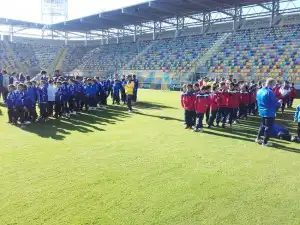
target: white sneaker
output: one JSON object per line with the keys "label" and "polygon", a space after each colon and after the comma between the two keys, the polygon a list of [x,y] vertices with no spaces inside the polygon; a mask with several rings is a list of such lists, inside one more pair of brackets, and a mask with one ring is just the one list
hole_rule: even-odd
{"label": "white sneaker", "polygon": [[128,110],[129,113],[132,113],[132,110]]}
{"label": "white sneaker", "polygon": [[31,122],[29,121],[25,121],[24,124],[27,125],[31,124]]}
{"label": "white sneaker", "polygon": [[75,115],[77,114],[75,110],[72,114]]}
{"label": "white sneaker", "polygon": [[262,143],[263,148],[264,147],[272,147],[274,145],[270,142],[266,143],[267,144]]}
{"label": "white sneaker", "polygon": [[256,138],[255,141],[256,143],[261,144],[264,142],[260,139]]}
{"label": "white sneaker", "polygon": [[200,128],[199,131],[201,133],[205,132],[204,131],[203,128]]}

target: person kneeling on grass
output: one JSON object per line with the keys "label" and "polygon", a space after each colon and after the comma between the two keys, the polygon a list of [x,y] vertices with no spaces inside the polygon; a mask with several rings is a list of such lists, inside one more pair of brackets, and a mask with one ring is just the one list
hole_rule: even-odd
{"label": "person kneeling on grass", "polygon": [[[282,140],[291,141],[291,136],[288,130],[283,126],[278,125],[275,123],[274,123],[271,130],[269,134],[271,136],[269,137],[280,139]],[[265,135],[264,134],[264,131],[261,131],[261,136]]]}

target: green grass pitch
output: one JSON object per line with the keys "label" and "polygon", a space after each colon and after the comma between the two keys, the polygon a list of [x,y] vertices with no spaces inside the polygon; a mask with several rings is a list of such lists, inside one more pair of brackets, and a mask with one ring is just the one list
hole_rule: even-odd
{"label": "green grass pitch", "polygon": [[[128,114],[125,107],[111,106],[106,110],[80,116],[73,116],[69,119],[57,120],[32,125],[23,130],[7,124],[6,110],[2,108],[3,113],[0,117],[0,224],[13,224],[30,225],[41,224],[62,225],[66,224],[127,225],[135,224],[139,225],[152,224],[170,225],[229,224],[255,224],[300,224],[300,145],[277,140],[275,148],[264,148],[253,142],[259,123],[259,118],[252,118],[226,130],[212,130],[203,134],[193,133],[183,129],[183,111],[180,106],[180,94],[176,92],[140,90],[138,109],[135,114]],[[289,110],[285,117],[279,117],[277,121],[286,125],[295,133],[296,124],[292,122],[293,110]]]}

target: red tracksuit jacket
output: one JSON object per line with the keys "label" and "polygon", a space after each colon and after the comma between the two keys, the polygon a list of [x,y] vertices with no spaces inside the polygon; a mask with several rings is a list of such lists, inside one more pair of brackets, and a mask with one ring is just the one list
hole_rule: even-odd
{"label": "red tracksuit jacket", "polygon": [[230,93],[229,91],[228,98],[228,107],[231,108],[238,108],[240,103],[239,99],[240,97],[240,93],[236,91],[231,91]]}
{"label": "red tracksuit jacket", "polygon": [[280,87],[278,88],[279,87],[275,87],[274,89],[273,87],[273,92],[277,99],[281,99],[282,97],[280,91]]}
{"label": "red tracksuit jacket", "polygon": [[182,107],[186,110],[195,110],[195,105],[196,95],[192,92],[186,92],[181,95],[181,103]]}
{"label": "red tracksuit jacket", "polygon": [[229,96],[227,91],[221,91],[223,92],[219,92],[217,93],[219,98],[219,107],[221,107],[219,108],[228,107],[228,98]]}
{"label": "red tracksuit jacket", "polygon": [[249,104],[249,93],[247,92],[241,92],[240,95],[240,103],[243,104]]}
{"label": "red tracksuit jacket", "polygon": [[205,113],[209,103],[209,95],[205,93],[199,93],[198,95],[197,93],[195,104],[195,109],[196,113]]}
{"label": "red tracksuit jacket", "polygon": [[249,94],[249,102],[250,104],[256,102],[256,91],[250,91]]}
{"label": "red tracksuit jacket", "polygon": [[210,101],[210,110],[213,111],[218,109],[219,105],[219,97],[217,93],[212,93],[210,96],[209,103]]}
{"label": "red tracksuit jacket", "polygon": [[290,95],[290,97],[295,98],[296,96],[296,88],[295,87],[291,87],[290,90],[291,90]]}

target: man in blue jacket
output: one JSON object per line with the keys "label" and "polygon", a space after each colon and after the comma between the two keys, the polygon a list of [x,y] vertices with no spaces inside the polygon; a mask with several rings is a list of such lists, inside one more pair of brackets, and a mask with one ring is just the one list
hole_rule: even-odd
{"label": "man in blue jacket", "polygon": [[[272,129],[275,120],[277,108],[281,107],[280,106],[280,101],[279,103],[277,99],[272,90],[276,83],[274,79],[268,79],[266,82],[266,86],[258,91],[257,96],[257,100],[259,115],[262,119],[261,121],[261,125],[257,136],[256,142],[263,145],[264,146],[272,146],[272,143],[268,142],[269,141],[270,133]],[[262,142],[260,138],[262,133],[263,135],[264,133],[264,138]]]}

